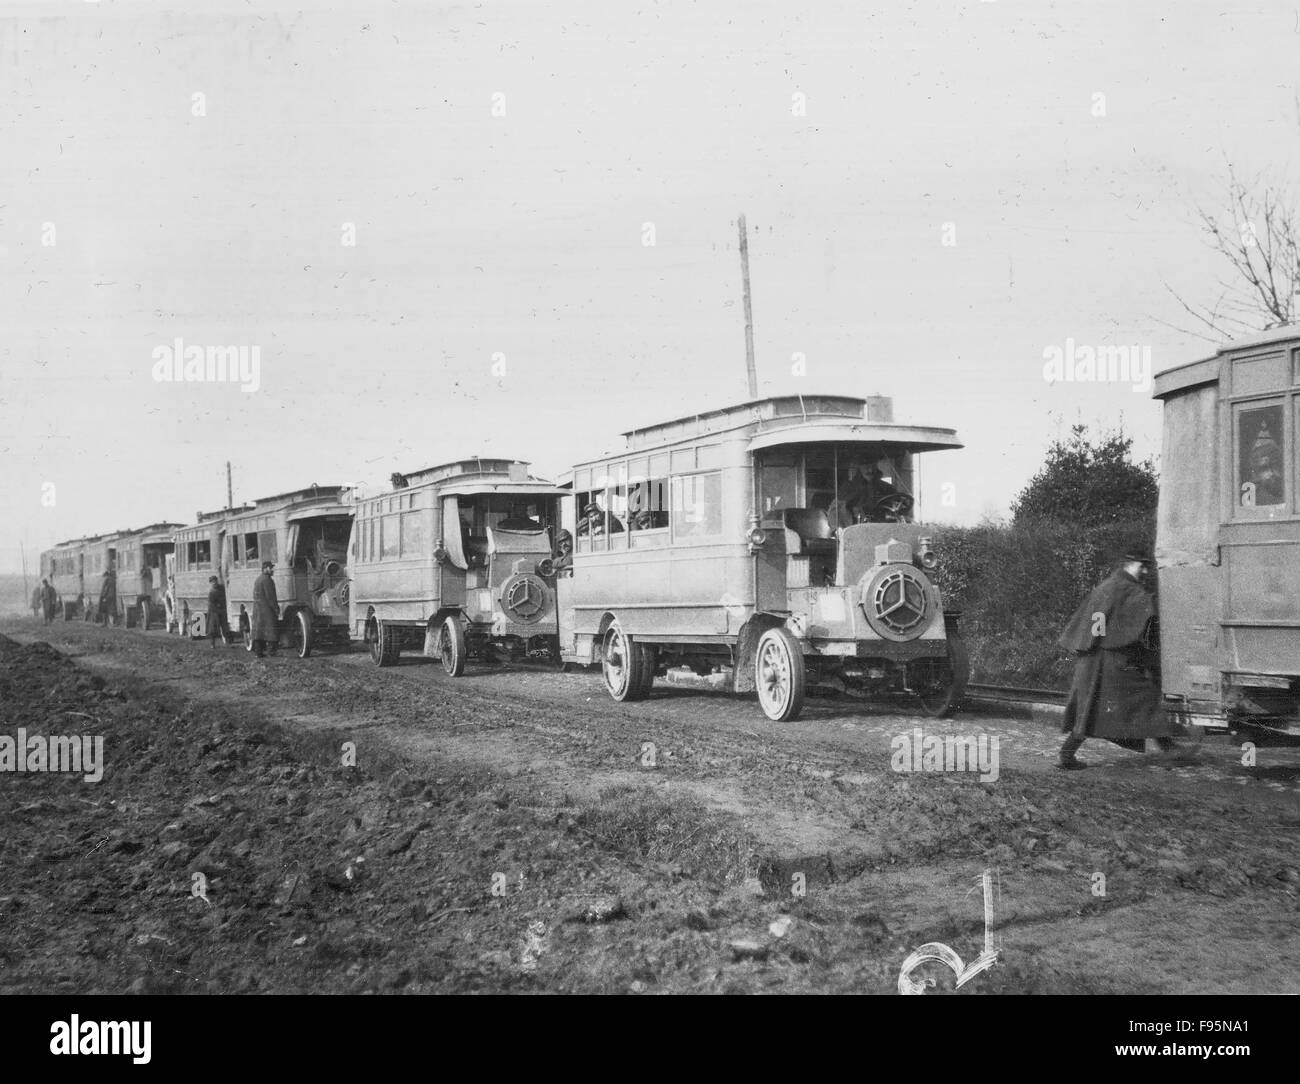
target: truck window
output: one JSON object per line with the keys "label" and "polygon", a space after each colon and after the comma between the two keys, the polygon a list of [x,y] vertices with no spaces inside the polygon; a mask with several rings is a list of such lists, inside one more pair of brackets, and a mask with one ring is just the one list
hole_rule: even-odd
{"label": "truck window", "polygon": [[1239,508],[1246,509],[1282,506],[1286,501],[1284,442],[1285,438],[1283,410],[1281,403],[1240,407],[1237,420],[1237,440],[1236,503]]}
{"label": "truck window", "polygon": [[692,540],[716,537],[722,535],[721,482],[721,471],[674,477],[672,488],[673,498],[671,511],[674,539]]}

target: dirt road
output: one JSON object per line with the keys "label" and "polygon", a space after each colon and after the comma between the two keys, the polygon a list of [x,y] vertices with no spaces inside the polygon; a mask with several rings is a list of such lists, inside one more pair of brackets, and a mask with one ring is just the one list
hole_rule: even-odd
{"label": "dirt road", "polygon": [[[0,774],[0,805],[7,826],[0,857],[0,991],[452,990],[893,992],[904,959],[924,942],[946,942],[968,963],[985,941],[980,871],[997,871],[993,930],[999,962],[960,992],[1300,992],[1300,752],[1259,748],[1253,768],[1222,738],[1166,759],[1087,743],[1088,772],[1056,772],[1057,718],[966,714],[938,723],[892,707],[816,698],[797,724],[771,724],[752,700],[658,683],[648,703],[610,702],[596,674],[474,667],[457,681],[421,657],[379,671],[362,652],[266,659],[152,632],[14,620],[0,623],[0,734],[104,734],[106,765],[101,783],[47,774]],[[924,737],[984,738],[985,772],[905,770]],[[940,989],[952,987],[952,975],[925,969]]]}

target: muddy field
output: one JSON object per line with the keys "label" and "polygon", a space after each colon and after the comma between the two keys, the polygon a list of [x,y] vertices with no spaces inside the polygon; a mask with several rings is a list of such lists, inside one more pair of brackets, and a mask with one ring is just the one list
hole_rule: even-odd
{"label": "muddy field", "polygon": [[[380,672],[362,652],[266,660],[160,633],[7,619],[0,630],[0,735],[102,735],[104,777],[0,772],[0,992],[895,992],[904,959],[924,942],[945,942],[969,963],[985,940],[981,871],[996,870],[996,964],[960,992],[1300,992],[1300,752],[1260,748],[1253,768],[1222,737],[1162,758],[1087,742],[1088,772],[1056,772],[1057,716],[965,713],[939,724],[894,706],[815,698],[798,724],[769,723],[752,700],[659,682],[649,702],[623,706],[608,700],[597,674],[474,667],[459,681],[421,657]],[[920,726],[925,734],[997,738],[998,775],[897,771],[891,742]],[[952,975],[928,970],[913,975],[951,989]]]}

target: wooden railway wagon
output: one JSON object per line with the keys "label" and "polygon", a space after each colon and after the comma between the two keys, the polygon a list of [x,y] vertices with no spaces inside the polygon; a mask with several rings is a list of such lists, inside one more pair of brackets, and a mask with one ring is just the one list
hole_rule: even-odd
{"label": "wooden railway wagon", "polygon": [[169,632],[173,627],[181,636],[202,637],[207,635],[207,601],[211,576],[216,575],[221,583],[226,584],[226,572],[221,560],[227,534],[227,524],[231,518],[251,509],[251,504],[235,508],[196,514],[196,524],[178,528],[174,536],[173,572],[170,588],[172,602],[168,616]]}
{"label": "wooden railway wagon", "polygon": [[274,562],[273,577],[281,610],[280,641],[300,658],[308,658],[314,647],[323,644],[344,645],[348,643],[348,590],[347,549],[354,509],[345,486],[315,486],[260,499],[247,510],[226,518],[220,551],[230,627],[241,635],[248,651],[253,651],[252,629],[253,589],[264,561]]}
{"label": "wooden railway wagon", "polygon": [[1255,741],[1300,742],[1300,440],[1300,327],[1291,326],[1223,346],[1212,356],[1158,374],[1152,395],[1163,402],[1164,430],[1156,551],[1160,604],[1162,684],[1166,708],[1183,725],[1250,735]]}
{"label": "wooden railway wagon", "polygon": [[572,575],[560,579],[561,655],[566,662],[602,664],[607,689],[617,701],[644,698],[656,676],[682,664],[701,674],[729,672],[734,692],[756,692],[765,714],[779,721],[798,717],[809,680],[858,694],[911,693],[934,715],[952,712],[964,688],[969,669],[954,613],[947,613],[930,574],[938,562],[927,531],[912,521],[916,453],[962,447],[951,429],[895,425],[889,399],[788,396],[760,400],[630,431],[623,452],[577,466],[573,476],[576,510]]}
{"label": "wooden railway wagon", "polygon": [[426,655],[439,657],[447,673],[459,677],[470,657],[493,662],[501,651],[516,657],[534,648],[556,649],[557,625],[553,553],[563,489],[529,475],[527,462],[475,457],[396,477],[393,492],[359,500],[349,551],[352,573],[351,622],[354,638],[363,639],[378,666],[394,665],[403,649],[418,647]]}
{"label": "wooden railway wagon", "polygon": [[118,617],[123,625],[147,629],[154,620],[165,612],[166,605],[168,556],[174,552],[174,532],[184,525],[164,522],[133,531],[123,532],[111,538],[108,553],[116,569]]}

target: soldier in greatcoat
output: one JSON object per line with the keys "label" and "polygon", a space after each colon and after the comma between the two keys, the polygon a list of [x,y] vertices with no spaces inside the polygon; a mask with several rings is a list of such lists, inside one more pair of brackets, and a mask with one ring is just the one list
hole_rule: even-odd
{"label": "soldier in greatcoat", "polygon": [[117,621],[117,601],[116,578],[114,568],[110,567],[104,571],[99,598],[99,617],[106,626],[115,625]]}
{"label": "soldier in greatcoat", "polygon": [[263,561],[261,574],[253,585],[253,608],[251,634],[255,654],[260,658],[264,657],[269,643],[271,654],[276,654],[278,648],[279,626],[279,602],[272,574],[274,566],[272,561]]}
{"label": "soldier in greatcoat", "polygon": [[230,643],[230,629],[228,623],[225,589],[217,576],[211,576],[208,581],[210,585],[207,598],[207,625],[211,646],[214,650],[219,637],[225,647]]}
{"label": "soldier in greatcoat", "polygon": [[55,619],[57,598],[57,592],[47,579],[43,579],[39,592],[42,615],[46,624],[52,623]]}
{"label": "soldier in greatcoat", "polygon": [[1173,748],[1172,736],[1178,732],[1161,706],[1158,652],[1155,636],[1156,599],[1146,585],[1152,561],[1151,550],[1143,544],[1127,549],[1119,566],[1082,602],[1058,640],[1060,646],[1076,654],[1075,670],[1062,730],[1068,732],[1059,754],[1058,768],[1075,769],[1087,766],[1075,756],[1086,737],[1104,738],[1133,751],[1142,752],[1149,737],[1165,750]]}

